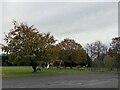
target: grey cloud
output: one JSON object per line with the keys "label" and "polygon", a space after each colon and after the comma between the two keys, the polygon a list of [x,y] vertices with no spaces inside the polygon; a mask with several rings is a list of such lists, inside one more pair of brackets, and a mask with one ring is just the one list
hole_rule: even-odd
{"label": "grey cloud", "polygon": [[[84,30],[88,31],[88,29],[92,30],[94,30],[92,29],[97,30],[95,29],[99,27],[100,28],[104,27],[103,28],[108,26],[112,26],[110,25],[115,23],[113,22],[116,22],[117,18],[115,18],[116,14],[115,15],[116,11],[115,10],[116,8],[107,7],[107,9],[105,8],[104,10],[102,6],[101,5],[102,9],[100,8],[101,9],[91,11],[90,9],[88,9],[88,6],[87,9],[89,10],[86,11],[83,10],[82,13],[77,7],[78,10],[75,9],[77,8],[71,8],[70,10],[72,11],[69,13],[64,13],[60,15],[59,16],[59,12],[57,16],[56,17],[53,13],[53,17],[51,17],[47,19],[46,20],[41,22],[41,27],[42,25],[45,26],[45,25],[48,26],[43,28],[43,29],[48,30],[53,29],[54,31],[56,27],[57,32],[56,33],[62,32],[61,33],[62,35],[65,31],[69,33],[70,32],[74,32],[74,31],[79,29],[80,31],[82,30],[86,31]],[[62,10],[65,12],[67,12],[67,10]],[[71,7],[75,5],[74,3],[72,6],[71,4]],[[90,14],[90,11],[92,12]],[[88,11],[89,13],[87,13]],[[98,12],[95,12],[96,11]]]}
{"label": "grey cloud", "polygon": [[[32,3],[4,3],[4,9],[3,7],[4,13],[4,20],[3,25],[4,23],[4,28],[5,32],[8,32],[8,28],[9,30],[12,26],[11,25],[11,20],[14,19],[18,21],[21,21],[26,22],[30,25],[34,25],[42,32],[51,32],[58,40],[62,40],[62,39],[67,37],[71,37],[79,42],[81,42],[85,43],[85,41],[93,41],[93,39],[101,39],[100,37],[96,37],[96,36],[92,34],[100,35],[103,35],[103,33],[106,29],[110,29],[111,35],[109,36],[114,36],[112,35],[114,31],[115,30],[111,30],[111,28],[116,30],[117,29],[113,27],[117,27],[117,3],[109,3],[111,2],[105,3],[106,2],[100,3],[77,3],[67,3],[63,2],[59,3],[48,3],[50,2],[44,3],[40,2],[38,3],[34,3],[30,2]],[[108,40],[109,39],[113,37],[108,37],[110,38],[106,39],[106,43]],[[91,37],[91,39],[86,38],[86,36]],[[89,35],[90,32],[93,33]],[[89,36],[92,35],[94,36]]]}

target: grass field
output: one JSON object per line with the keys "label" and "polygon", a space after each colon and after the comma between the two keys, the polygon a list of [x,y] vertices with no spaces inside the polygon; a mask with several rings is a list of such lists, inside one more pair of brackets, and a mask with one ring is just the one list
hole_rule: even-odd
{"label": "grass field", "polygon": [[52,68],[48,70],[45,68],[40,71],[36,72],[37,73],[32,73],[32,68],[29,66],[4,66],[2,67],[0,67],[1,68],[2,68],[2,77],[7,77],[20,76],[24,76],[37,75],[41,75],[54,74],[58,74],[73,73],[88,72],[90,72],[90,69],[86,68],[81,68],[79,71],[77,68],[69,69],[71,68],[61,69]]}
{"label": "grass field", "polygon": [[[71,73],[75,73],[90,72],[95,72],[93,71],[98,72],[104,72],[109,71],[107,69],[103,68],[98,68],[97,70],[95,69],[90,70],[92,69],[90,68],[80,68],[78,71],[78,68],[73,67],[73,69],[71,69],[68,67],[65,69],[57,69],[56,67],[50,68],[48,71],[45,67],[44,70],[42,67],[42,70],[35,73],[34,74],[31,66],[2,66],[4,67],[0,67],[0,76],[5,77],[9,77],[22,76],[26,76],[37,75],[41,75],[56,74],[62,74]],[[117,69],[113,69],[113,71],[117,71]]]}

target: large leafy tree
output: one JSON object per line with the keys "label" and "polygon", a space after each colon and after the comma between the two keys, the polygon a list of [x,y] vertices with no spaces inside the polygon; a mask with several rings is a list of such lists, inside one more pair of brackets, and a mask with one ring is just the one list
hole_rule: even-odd
{"label": "large leafy tree", "polygon": [[110,49],[113,53],[114,54],[120,54],[120,37],[115,37],[114,39],[113,37],[111,44],[109,45],[111,45]]}
{"label": "large leafy tree", "polygon": [[108,54],[112,57],[116,57],[116,67],[117,65],[119,69],[120,67],[119,68],[120,64],[120,37],[115,37],[114,39],[113,37],[111,44],[110,43],[111,47],[110,46],[109,50]]}
{"label": "large leafy tree", "polygon": [[36,68],[39,63],[40,60],[43,60],[44,54],[46,53],[44,53],[46,49],[47,48],[52,45],[54,45],[55,41],[54,37],[49,33],[45,34],[47,33],[40,33],[36,28],[35,29],[33,25],[31,26],[26,25],[28,24],[21,23],[19,24],[15,21],[13,21],[13,28],[9,33],[5,35],[5,39],[4,39],[6,42],[6,44],[2,46],[2,50],[8,54],[9,56],[9,58],[10,62],[15,63],[28,62],[30,63],[35,73],[37,71]]}
{"label": "large leafy tree", "polygon": [[58,46],[60,51],[60,59],[63,60],[64,64],[64,65],[66,68],[65,63],[65,62],[69,62],[70,64],[71,70],[72,68],[72,63],[74,62],[78,64],[79,64],[84,60],[86,59],[86,55],[85,51],[80,44],[71,39],[67,38],[65,39],[59,43],[58,42]]}
{"label": "large leafy tree", "polygon": [[104,62],[105,66],[108,70],[112,70],[113,67],[115,67],[115,61],[116,57],[114,56],[108,55],[104,57]]}
{"label": "large leafy tree", "polygon": [[47,46],[47,48],[44,48],[44,54],[42,56],[42,60],[44,60],[46,62],[54,62],[54,61],[59,59],[59,49],[54,45],[51,45]]}

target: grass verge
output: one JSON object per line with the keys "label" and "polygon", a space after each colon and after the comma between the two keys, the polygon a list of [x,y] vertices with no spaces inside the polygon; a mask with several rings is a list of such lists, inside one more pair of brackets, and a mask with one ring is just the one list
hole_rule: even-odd
{"label": "grass verge", "polygon": [[87,72],[91,72],[89,68],[81,68],[79,71],[77,68],[69,69],[71,68],[61,69],[52,68],[48,70],[45,68],[42,69],[42,70],[35,73],[32,72],[32,68],[29,66],[4,66],[2,67],[0,67],[1,68],[2,68],[2,77],[9,77],[22,76],[26,76],[37,75],[41,75],[56,74],[61,74],[74,73]]}

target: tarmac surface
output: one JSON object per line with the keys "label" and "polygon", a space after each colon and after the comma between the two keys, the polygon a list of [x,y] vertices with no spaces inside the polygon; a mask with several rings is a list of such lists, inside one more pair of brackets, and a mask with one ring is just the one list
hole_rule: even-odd
{"label": "tarmac surface", "polygon": [[9,77],[5,78],[7,77],[2,78],[2,88],[118,88],[118,74],[114,72],[86,72],[88,73],[84,72],[86,73],[72,74],[64,74],[48,75],[33,76],[29,76],[13,77]]}

